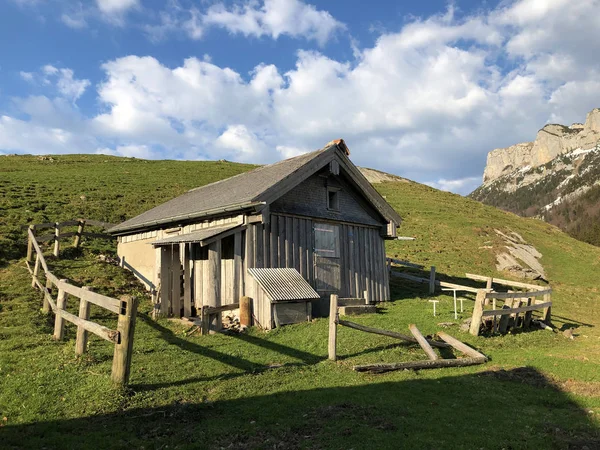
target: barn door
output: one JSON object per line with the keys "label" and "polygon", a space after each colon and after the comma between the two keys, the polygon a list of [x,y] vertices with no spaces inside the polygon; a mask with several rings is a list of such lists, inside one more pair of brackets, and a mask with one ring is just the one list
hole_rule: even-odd
{"label": "barn door", "polygon": [[314,228],[314,267],[315,289],[320,295],[321,299],[313,304],[313,315],[327,316],[329,313],[329,298],[330,294],[339,294],[341,286],[340,267],[339,230],[339,225],[320,223],[315,223]]}

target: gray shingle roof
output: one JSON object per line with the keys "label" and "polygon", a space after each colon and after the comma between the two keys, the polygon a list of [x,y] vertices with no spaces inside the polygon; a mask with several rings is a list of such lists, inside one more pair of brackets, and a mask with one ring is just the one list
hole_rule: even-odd
{"label": "gray shingle roof", "polygon": [[287,177],[328,149],[322,149],[285,160],[206,185],[191,190],[175,198],[153,208],[112,228],[108,232],[115,233],[125,231],[187,218],[198,213],[226,209],[229,205],[232,211],[244,209],[252,206],[252,202],[258,202],[257,198],[268,189]]}
{"label": "gray shingle roof", "polygon": [[182,195],[157,206],[108,230],[111,234],[123,234],[159,225],[212,216],[225,212],[247,211],[253,209],[258,210],[285,192],[285,188],[295,181],[294,174],[309,174],[324,167],[332,159],[336,158],[383,217],[400,225],[401,218],[386,201],[382,198],[361,173],[347,157],[348,151],[342,139],[328,144],[325,148],[265,166],[213,183],[190,190]]}

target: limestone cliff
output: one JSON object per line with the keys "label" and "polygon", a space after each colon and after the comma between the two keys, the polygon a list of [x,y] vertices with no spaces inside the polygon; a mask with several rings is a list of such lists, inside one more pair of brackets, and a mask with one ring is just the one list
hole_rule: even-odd
{"label": "limestone cliff", "polygon": [[600,107],[588,112],[585,124],[574,124],[569,127],[556,124],[549,124],[543,127],[537,134],[535,141],[526,143],[517,144],[507,148],[495,149],[488,154],[483,180],[484,186],[502,176],[524,167],[539,167],[551,161],[561,154],[565,154],[577,149],[586,150],[594,148],[600,139]]}

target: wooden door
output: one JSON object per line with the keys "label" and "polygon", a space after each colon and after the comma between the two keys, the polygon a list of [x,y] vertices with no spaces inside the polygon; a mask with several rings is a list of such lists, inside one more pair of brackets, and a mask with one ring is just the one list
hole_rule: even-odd
{"label": "wooden door", "polygon": [[315,223],[313,228],[314,244],[314,268],[315,290],[321,295],[321,300],[313,303],[313,311],[314,315],[325,316],[329,315],[329,298],[330,294],[339,294],[341,287],[340,264],[340,248],[339,225],[322,223]]}

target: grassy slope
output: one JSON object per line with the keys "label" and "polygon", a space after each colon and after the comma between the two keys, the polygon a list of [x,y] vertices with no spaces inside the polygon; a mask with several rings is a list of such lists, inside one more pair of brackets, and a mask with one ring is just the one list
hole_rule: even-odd
{"label": "grassy slope", "polygon": [[[440,273],[458,280],[466,271],[493,275],[493,253],[483,245],[500,246],[492,227],[517,231],[545,255],[542,260],[555,291],[555,322],[558,326],[579,325],[576,341],[542,331],[488,338],[473,338],[454,329],[450,333],[480,349],[493,359],[486,366],[397,373],[376,376],[354,373],[350,366],[360,362],[416,360],[425,357],[417,347],[401,345],[391,339],[340,329],[338,363],[327,362],[327,320],[285,327],[266,334],[256,330],[241,336],[185,336],[185,328],[166,320],[148,321],[149,301],[142,302],[136,334],[130,390],[120,390],[110,386],[111,345],[93,338],[88,355],[78,360],[74,354],[74,327],[67,326],[67,342],[52,342],[50,321],[40,313],[40,296],[29,287],[30,280],[21,260],[14,260],[23,249],[18,225],[31,221],[59,220],[80,216],[118,222],[193,187],[250,168],[229,163],[157,162],[88,156],[62,156],[51,162],[31,157],[3,157],[0,172],[2,207],[0,270],[0,417],[4,417],[0,434],[4,446],[19,448],[107,447],[306,448],[519,448],[600,446],[600,404],[600,318],[595,308],[600,297],[595,277],[600,259],[600,249],[576,241],[545,223],[520,218],[460,197],[413,183],[389,183],[376,186],[404,218],[401,234],[417,236],[417,241],[388,243],[388,253],[427,265],[435,265]],[[439,296],[441,313],[434,319],[422,287],[394,283],[394,302],[384,305],[380,314],[355,318],[358,322],[404,332],[413,321],[427,334],[438,330],[437,322],[453,321],[450,296]],[[111,251],[105,244],[89,242],[83,254],[52,262],[56,273],[111,295],[142,291],[129,274],[95,259],[95,253]],[[114,320],[93,309],[93,319],[114,325]],[[464,318],[473,303],[468,299]]]}

